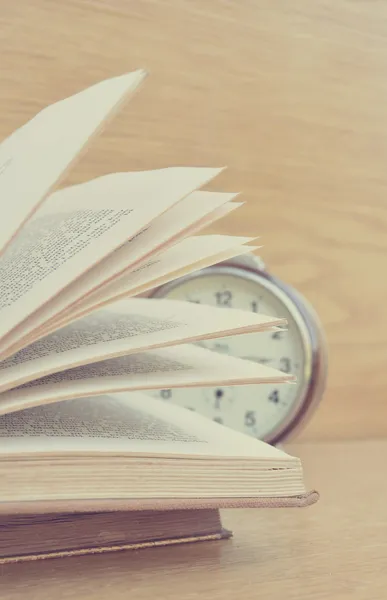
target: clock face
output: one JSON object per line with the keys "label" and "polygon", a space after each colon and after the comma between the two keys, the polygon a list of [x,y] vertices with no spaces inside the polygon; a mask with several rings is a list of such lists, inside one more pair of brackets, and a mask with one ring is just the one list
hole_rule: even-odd
{"label": "clock face", "polygon": [[209,270],[177,281],[162,290],[162,297],[228,308],[233,308],[286,318],[288,325],[286,330],[241,335],[212,340],[200,341],[199,345],[214,351],[257,362],[291,373],[297,377],[297,383],[276,385],[269,384],[228,387],[157,390],[152,395],[196,411],[213,420],[260,439],[269,441],[279,433],[292,418],[299,408],[307,383],[310,366],[306,349],[305,335],[299,315],[293,304],[285,297],[283,292],[262,276],[251,276],[242,270],[231,273],[226,270],[219,269],[214,271]]}

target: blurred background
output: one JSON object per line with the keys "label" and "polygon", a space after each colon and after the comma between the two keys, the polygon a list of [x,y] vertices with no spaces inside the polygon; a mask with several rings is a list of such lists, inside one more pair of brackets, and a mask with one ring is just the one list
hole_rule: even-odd
{"label": "blurred background", "polygon": [[99,80],[141,67],[151,72],[143,89],[95,142],[65,183],[81,181],[110,171],[143,169],[177,165],[229,166],[227,171],[214,182],[213,189],[241,192],[245,206],[217,225],[213,231],[261,237],[263,258],[273,273],[305,294],[320,317],[328,339],[330,367],[327,390],[319,410],[300,438],[317,440],[376,437],[387,434],[387,282],[386,278],[387,244],[387,4],[369,0],[350,2],[296,0],[292,2],[264,0],[27,0],[0,0],[0,138],[5,137],[47,104],[62,99]]}

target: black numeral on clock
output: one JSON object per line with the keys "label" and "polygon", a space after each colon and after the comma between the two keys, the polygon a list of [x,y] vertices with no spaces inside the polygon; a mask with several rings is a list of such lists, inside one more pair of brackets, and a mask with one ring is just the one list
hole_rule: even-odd
{"label": "black numeral on clock", "polygon": [[280,370],[286,373],[290,373],[291,371],[291,361],[290,359],[286,357],[282,357],[280,360]]}
{"label": "black numeral on clock", "polygon": [[166,399],[170,399],[172,395],[172,390],[170,389],[164,389],[160,391],[160,394],[161,398]]}
{"label": "black numeral on clock", "polygon": [[223,290],[225,291],[216,292],[215,295],[216,300],[216,304],[220,306],[224,306],[231,307],[232,301],[232,295],[231,291],[227,290]]}
{"label": "black numeral on clock", "polygon": [[268,399],[271,403],[272,402],[276,404],[279,403],[280,398],[279,397],[279,391],[277,390],[273,390],[269,395]]}
{"label": "black numeral on clock", "polygon": [[244,419],[245,426],[250,427],[252,427],[256,425],[256,415],[255,411],[246,411]]}

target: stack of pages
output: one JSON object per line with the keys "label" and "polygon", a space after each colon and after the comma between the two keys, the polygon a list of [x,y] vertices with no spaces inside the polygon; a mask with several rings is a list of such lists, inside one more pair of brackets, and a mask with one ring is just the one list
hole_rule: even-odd
{"label": "stack of pages", "polygon": [[[317,494],[306,492],[299,460],[254,439],[232,431],[191,412],[141,394],[141,390],[179,387],[271,383],[291,384],[293,376],[259,364],[213,353],[196,344],[204,339],[267,331],[286,324],[282,319],[235,310],[141,297],[145,292],[182,275],[256,249],[255,240],[241,236],[198,234],[203,228],[240,207],[233,194],[203,190],[223,169],[178,167],[150,171],[115,173],[54,191],[74,161],[105,122],[117,111],[143,80],[144,73],[139,71],[101,82],[73,96],[48,107],[2,142],[0,149],[0,192],[4,208],[0,225],[0,509],[0,560],[84,552],[199,539],[213,539],[228,535],[221,527],[217,509],[223,506],[301,506],[314,502]],[[127,523],[126,533],[117,534],[116,509],[121,523]],[[102,544],[98,526],[107,534]]]}

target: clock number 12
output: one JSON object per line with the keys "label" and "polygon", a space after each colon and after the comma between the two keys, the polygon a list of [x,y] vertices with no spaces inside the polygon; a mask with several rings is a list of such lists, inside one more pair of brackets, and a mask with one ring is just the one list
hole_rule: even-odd
{"label": "clock number 12", "polygon": [[216,300],[216,304],[220,306],[224,306],[231,307],[232,297],[232,292],[228,290],[223,290],[225,291],[216,292],[215,295]]}

